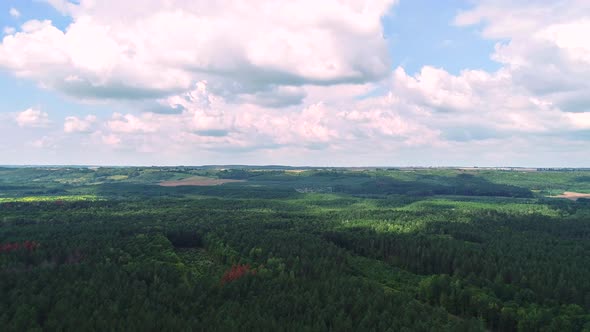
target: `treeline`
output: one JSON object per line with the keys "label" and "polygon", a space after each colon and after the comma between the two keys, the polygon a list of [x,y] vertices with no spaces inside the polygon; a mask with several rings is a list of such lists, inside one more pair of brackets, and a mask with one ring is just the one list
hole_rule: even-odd
{"label": "treeline", "polygon": [[532,192],[528,189],[516,186],[489,182],[484,179],[467,174],[461,174],[455,177],[444,178],[436,177],[431,177],[418,180],[408,181],[403,181],[388,177],[378,177],[373,180],[362,183],[358,185],[335,185],[335,191],[350,194],[379,194],[386,195],[397,194],[415,196],[450,195],[475,196],[497,196],[527,198],[533,197]]}

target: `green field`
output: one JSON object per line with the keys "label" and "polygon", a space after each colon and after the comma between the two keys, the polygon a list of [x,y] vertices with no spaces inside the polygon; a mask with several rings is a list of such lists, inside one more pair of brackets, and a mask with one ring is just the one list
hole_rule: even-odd
{"label": "green field", "polygon": [[[590,331],[590,199],[571,200],[548,197],[568,191],[590,194],[590,171],[517,171],[433,169],[374,169],[362,170],[330,169],[248,168],[218,169],[210,167],[53,168],[0,168],[0,331],[76,330],[169,331]],[[210,186],[161,187],[160,182],[200,177],[246,181]]]}

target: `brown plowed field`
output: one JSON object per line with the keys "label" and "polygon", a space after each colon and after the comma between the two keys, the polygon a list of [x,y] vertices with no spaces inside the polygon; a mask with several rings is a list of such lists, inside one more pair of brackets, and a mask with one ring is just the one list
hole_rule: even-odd
{"label": "brown plowed field", "polygon": [[590,194],[585,193],[569,192],[565,192],[561,195],[552,196],[550,197],[559,198],[564,198],[572,200],[576,200],[580,198],[590,198]]}

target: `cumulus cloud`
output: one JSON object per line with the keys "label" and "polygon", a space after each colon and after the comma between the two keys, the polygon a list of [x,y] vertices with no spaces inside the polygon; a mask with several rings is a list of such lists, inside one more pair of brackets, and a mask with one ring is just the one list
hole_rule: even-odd
{"label": "cumulus cloud", "polygon": [[158,116],[152,113],[145,113],[140,116],[136,116],[131,114],[126,114],[114,113],[111,120],[107,121],[107,126],[112,132],[119,133],[151,133],[157,131],[160,126],[158,119],[157,121]]}
{"label": "cumulus cloud", "polygon": [[[237,162],[241,156],[252,152],[258,160],[292,163],[295,155],[312,156],[314,161],[360,164],[432,164],[434,159],[443,164],[521,164],[538,162],[537,155],[565,156],[567,152],[582,162],[590,133],[590,41],[585,37],[590,31],[590,3],[581,0],[531,1],[482,0],[456,17],[455,25],[479,27],[483,37],[499,41],[490,57],[502,65],[498,71],[467,69],[455,74],[426,64],[418,73],[408,73],[402,66],[391,70],[380,19],[396,1],[327,0],[290,2],[252,1],[246,6],[229,0],[218,2],[172,0],[124,1],[81,1],[49,0],[53,6],[74,20],[65,32],[58,29],[49,21],[27,21],[16,34],[7,34],[0,45],[0,66],[49,88],[79,99],[99,99],[118,104],[120,110],[106,119],[71,116],[64,120],[65,133],[80,133],[77,140],[132,157],[133,152],[167,156],[175,160],[200,161],[179,156],[223,155],[228,162]],[[19,123],[20,127],[47,125],[47,114],[32,109]],[[392,159],[395,155],[411,159]]]}
{"label": "cumulus cloud", "polygon": [[50,124],[48,113],[44,112],[43,113],[40,109],[32,108],[27,109],[27,110],[20,112],[15,115],[15,120],[19,127],[32,127],[37,128],[46,127]]}
{"label": "cumulus cloud", "polygon": [[[371,89],[366,86],[349,87],[350,94],[338,97],[338,101],[329,96],[337,96],[340,87],[321,88],[321,93],[329,102],[307,100],[304,106],[278,109],[270,106],[243,103],[238,106],[211,91],[209,82],[198,82],[191,91],[162,100],[162,107],[182,110],[176,114],[157,113],[123,114],[115,113],[103,128],[103,143],[121,149],[156,151],[171,149],[178,151],[190,151],[194,149],[214,151],[256,151],[298,148],[331,151],[350,150],[359,153],[370,146],[371,150],[392,151],[408,148],[436,147],[449,150],[455,142],[474,142],[512,140],[522,137],[558,135],[587,129],[588,119],[586,113],[569,114],[563,112],[549,101],[533,95],[525,88],[514,83],[510,70],[502,69],[492,73],[479,70],[466,70],[455,76],[444,70],[427,66],[415,75],[409,75],[401,68],[395,69],[383,87],[387,92],[383,95],[358,99],[354,97],[365,93]],[[313,89],[311,95],[321,94]]]}
{"label": "cumulus cloud", "polygon": [[75,116],[70,116],[65,118],[64,127],[64,133],[86,133],[91,132],[97,120],[96,116],[92,115],[89,115],[84,118],[82,118]]}
{"label": "cumulus cloud", "polygon": [[209,1],[164,0],[102,1],[82,0],[77,3],[51,0],[47,2],[71,17],[73,21],[65,31],[60,30],[50,21],[28,21],[22,27],[22,33],[7,36],[0,45],[0,65],[19,76],[34,80],[51,89],[82,99],[154,99],[188,91],[196,81],[208,80],[212,90],[231,101],[230,96],[237,96],[234,102],[244,101],[274,107],[300,103],[304,97],[303,90],[296,88],[307,84],[322,85],[369,82],[386,76],[391,64],[380,20],[394,4],[396,0],[328,0],[320,2],[309,0],[295,2],[259,0],[243,3],[229,0],[219,1],[214,4]]}
{"label": "cumulus cloud", "polygon": [[566,112],[585,112],[590,110],[590,98],[587,93],[590,88],[590,40],[587,36],[590,31],[590,2],[581,0],[565,0],[536,2],[520,1],[485,0],[478,3],[473,9],[460,13],[455,20],[456,25],[464,26],[482,23],[483,28],[482,33],[485,38],[506,40],[497,43],[493,59],[503,64],[510,73],[515,84],[526,87],[532,95],[544,98]]}
{"label": "cumulus cloud", "polygon": [[21,15],[20,12],[15,8],[10,8],[9,12],[10,16],[14,17],[15,18],[21,17],[19,16]]}
{"label": "cumulus cloud", "polygon": [[517,136],[537,134],[545,135],[550,134],[554,135],[577,129],[584,118],[573,116],[566,113],[547,96],[533,94],[528,88],[514,80],[513,73],[509,68],[504,68],[492,73],[479,70],[465,70],[455,76],[443,70],[426,66],[414,76],[407,75],[401,67],[395,70],[392,81],[392,92],[402,97],[407,104],[423,109],[426,115],[421,118],[423,124],[441,130],[445,139],[461,141],[482,140],[497,138],[511,138]]}
{"label": "cumulus cloud", "polygon": [[179,114],[172,115],[151,112],[138,114],[115,114],[105,125],[101,133],[103,143],[121,149],[128,149],[157,151],[162,149],[187,150],[197,149],[215,151],[254,151],[287,148],[303,148],[308,150],[349,149],[356,145],[360,150],[366,148],[366,144],[381,145],[393,150],[400,146],[415,146],[434,143],[440,133],[419,123],[412,118],[414,112],[395,98],[385,97],[350,103],[345,107],[318,102],[304,106],[286,109],[279,109],[252,104],[243,104],[239,107],[210,91],[208,83],[203,81],[198,83],[192,91],[168,99],[169,107],[180,107],[183,111]]}

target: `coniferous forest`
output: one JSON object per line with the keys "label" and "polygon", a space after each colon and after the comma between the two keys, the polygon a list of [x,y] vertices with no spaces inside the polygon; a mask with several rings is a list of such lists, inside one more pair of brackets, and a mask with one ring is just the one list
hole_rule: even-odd
{"label": "coniferous forest", "polygon": [[590,331],[590,198],[555,197],[565,192],[590,193],[590,171],[447,169],[326,169],[236,166],[232,167],[136,167],[116,168],[58,167],[0,168],[0,331],[484,331]]}

